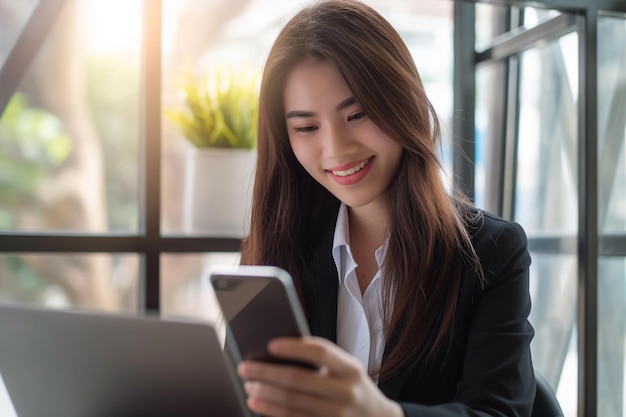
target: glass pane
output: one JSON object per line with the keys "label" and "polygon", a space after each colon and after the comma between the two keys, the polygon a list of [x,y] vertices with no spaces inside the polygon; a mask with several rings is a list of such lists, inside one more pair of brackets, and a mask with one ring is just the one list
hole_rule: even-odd
{"label": "glass pane", "polygon": [[9,52],[13,49],[14,45],[20,34],[24,29],[35,8],[41,0],[4,0],[0,2],[0,68],[4,65]]}
{"label": "glass pane", "polygon": [[238,252],[215,252],[202,254],[166,254],[161,257],[161,310],[163,315],[178,316],[186,316],[204,319],[212,323],[217,323],[220,315],[220,311],[212,289],[208,280],[208,271],[215,266],[238,266],[240,256]]}
{"label": "glass pane", "polygon": [[138,104],[141,39],[141,0],[74,0],[66,3],[52,30],[24,75],[0,121],[0,229],[27,231],[132,232],[138,229],[138,161],[137,152],[139,140]]}
{"label": "glass pane", "polygon": [[[247,2],[228,2],[185,0],[164,0],[163,69],[163,140],[162,228],[165,234],[199,234],[213,236],[241,237],[246,232],[247,204],[254,169],[243,162],[241,168],[228,170],[229,178],[224,176],[224,169],[211,162],[198,162],[198,150],[182,133],[181,125],[167,115],[168,111],[184,108],[181,98],[181,82],[189,73],[203,77],[210,77],[218,70],[233,74],[239,80],[244,80],[241,71],[246,70],[248,75],[259,76],[270,47],[282,26],[303,6],[311,3],[307,0],[251,0]],[[418,66],[427,91],[443,123],[444,144],[452,133],[452,37],[453,29],[452,20],[453,2],[441,0],[422,0],[418,2],[407,0],[368,0],[370,4],[391,22],[407,43]],[[228,182],[228,188],[236,191],[238,200],[218,196],[217,186]],[[446,147],[443,155],[444,167],[451,170],[451,149]],[[197,173],[197,166],[200,171],[214,167],[218,169],[218,173]],[[234,172],[243,172],[242,178],[233,179]],[[222,210],[213,207],[213,203],[222,205]],[[241,157],[249,162],[254,156]],[[246,87],[242,81],[234,87]],[[199,80],[192,80],[197,87]],[[225,157],[217,156],[223,162]]]}
{"label": "glass pane", "polygon": [[604,258],[600,257],[598,267],[599,282],[598,290],[598,415],[609,417],[623,417],[626,413],[624,402],[626,391],[624,380],[626,370],[626,258],[621,257]]}
{"label": "glass pane", "polygon": [[[514,220],[523,225],[530,239],[546,236],[576,237],[578,228],[577,147],[578,56],[577,34],[571,34],[521,54],[519,101],[519,122],[515,184]],[[578,360],[576,338],[577,264],[575,254],[547,254],[533,253],[533,263],[531,267],[531,282],[533,297],[532,321],[537,333],[533,346],[533,359],[538,370],[546,376],[555,389],[566,416],[573,417],[577,414],[577,376]]]}
{"label": "glass pane", "polygon": [[139,289],[139,256],[132,254],[65,254],[61,255],[37,254],[18,254],[12,255],[2,254],[0,258],[0,302],[10,302],[25,303],[57,308],[76,308],[97,310],[133,312],[138,311]]}
{"label": "glass pane", "polygon": [[532,28],[553,18],[562,14],[556,10],[552,10],[530,7],[524,7],[524,28],[528,29]]}
{"label": "glass pane", "polygon": [[[598,20],[598,37],[604,41],[598,43],[598,213],[599,228],[602,234],[624,234],[626,230],[626,115],[623,110],[626,99],[626,51],[624,47],[626,40],[626,21],[623,16],[601,16]],[[625,399],[626,395],[625,375],[626,371],[626,257],[601,257],[598,266],[599,281],[598,286],[598,336],[598,415],[610,417],[623,417],[626,413]]]}
{"label": "glass pane", "polygon": [[499,190],[504,176],[496,173],[501,173],[500,165],[504,149],[504,124],[506,119],[504,97],[503,93],[506,83],[506,61],[499,61],[477,67],[476,75],[475,141],[475,201],[476,205],[494,213],[500,213],[498,198],[500,194],[492,190]]}
{"label": "glass pane", "polygon": [[532,260],[530,271],[530,288],[532,303],[530,320],[535,330],[535,338],[531,344],[531,348],[535,369],[543,375],[555,390],[559,401],[566,417],[575,417],[577,410],[577,376],[578,362],[575,331],[577,287],[577,264],[575,255],[551,255],[531,252]]}
{"label": "glass pane", "polygon": [[598,43],[598,112],[599,132],[598,148],[599,186],[598,190],[599,198],[599,223],[602,233],[626,233],[626,113],[623,109],[626,105],[626,50],[626,26],[624,18],[612,17],[600,17],[598,23],[598,37],[603,41]]}
{"label": "glass pane", "polygon": [[578,75],[575,70],[577,66],[577,35],[573,33],[539,48],[530,50],[522,55],[521,70],[519,137],[517,167],[517,187],[515,197],[515,219],[523,225],[530,236],[552,233],[575,235],[577,231],[577,125]]}
{"label": "glass pane", "polygon": [[475,48],[477,51],[481,51],[491,45],[495,37],[499,36],[505,32],[506,18],[510,8],[507,6],[501,6],[482,3],[476,3],[475,8],[476,17],[475,28]]}

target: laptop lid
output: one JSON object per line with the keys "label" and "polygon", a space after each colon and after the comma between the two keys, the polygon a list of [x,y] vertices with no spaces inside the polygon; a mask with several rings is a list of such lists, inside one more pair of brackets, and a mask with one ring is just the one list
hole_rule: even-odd
{"label": "laptop lid", "polygon": [[18,417],[149,417],[194,416],[247,417],[251,415],[245,406],[240,382],[224,353],[214,328],[209,324],[197,321],[65,311],[13,305],[0,305],[0,374]]}

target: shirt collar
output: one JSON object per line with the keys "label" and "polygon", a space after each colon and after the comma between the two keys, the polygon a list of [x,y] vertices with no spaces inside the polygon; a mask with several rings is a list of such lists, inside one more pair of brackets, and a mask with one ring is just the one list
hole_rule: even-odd
{"label": "shirt collar", "polygon": [[389,236],[387,236],[387,237],[381,246],[375,251],[375,255],[377,263],[379,268],[381,267],[384,259],[385,259],[388,247]]}
{"label": "shirt collar", "polygon": [[337,271],[339,284],[341,285],[345,278],[346,273],[355,269],[356,265],[351,253],[349,243],[349,227],[347,207],[342,203],[339,209],[334,233],[332,253],[333,258]]}
{"label": "shirt collar", "polygon": [[349,246],[349,224],[347,206],[343,203],[341,203],[338,213],[338,215],[334,233],[333,248],[333,253],[342,246]]}

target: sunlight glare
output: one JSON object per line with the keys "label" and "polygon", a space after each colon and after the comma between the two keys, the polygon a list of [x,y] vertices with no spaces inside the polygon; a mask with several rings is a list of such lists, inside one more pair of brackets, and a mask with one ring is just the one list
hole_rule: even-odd
{"label": "sunlight glare", "polygon": [[108,53],[135,50],[141,42],[142,16],[142,2],[138,0],[87,0],[84,5],[85,18],[83,21],[85,26],[84,31],[87,35],[85,41],[89,48],[97,52]]}

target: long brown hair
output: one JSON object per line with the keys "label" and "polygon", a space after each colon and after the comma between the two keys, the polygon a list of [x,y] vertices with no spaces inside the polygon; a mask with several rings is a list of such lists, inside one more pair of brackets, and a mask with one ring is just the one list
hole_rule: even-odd
{"label": "long brown hair", "polygon": [[283,106],[284,81],[295,66],[309,59],[329,60],[337,67],[357,101],[376,125],[404,148],[398,171],[388,191],[389,205],[389,236],[387,253],[383,266],[383,309],[386,339],[395,338],[394,348],[387,355],[380,371],[381,379],[398,372],[411,361],[428,361],[446,343],[453,323],[463,261],[469,259],[472,265],[478,265],[466,227],[470,211],[462,197],[448,195],[441,177],[441,168],[437,155],[440,138],[440,126],[432,105],[426,95],[417,69],[408,49],[395,29],[373,9],[357,1],[333,0],[322,2],[303,10],[289,21],[278,36],[269,54],[263,74],[260,96],[257,167],[253,196],[251,230],[242,247],[242,263],[276,265],[288,269],[298,285],[309,243],[315,239],[313,226],[318,224],[338,200],[306,173],[294,156],[289,143]]}

